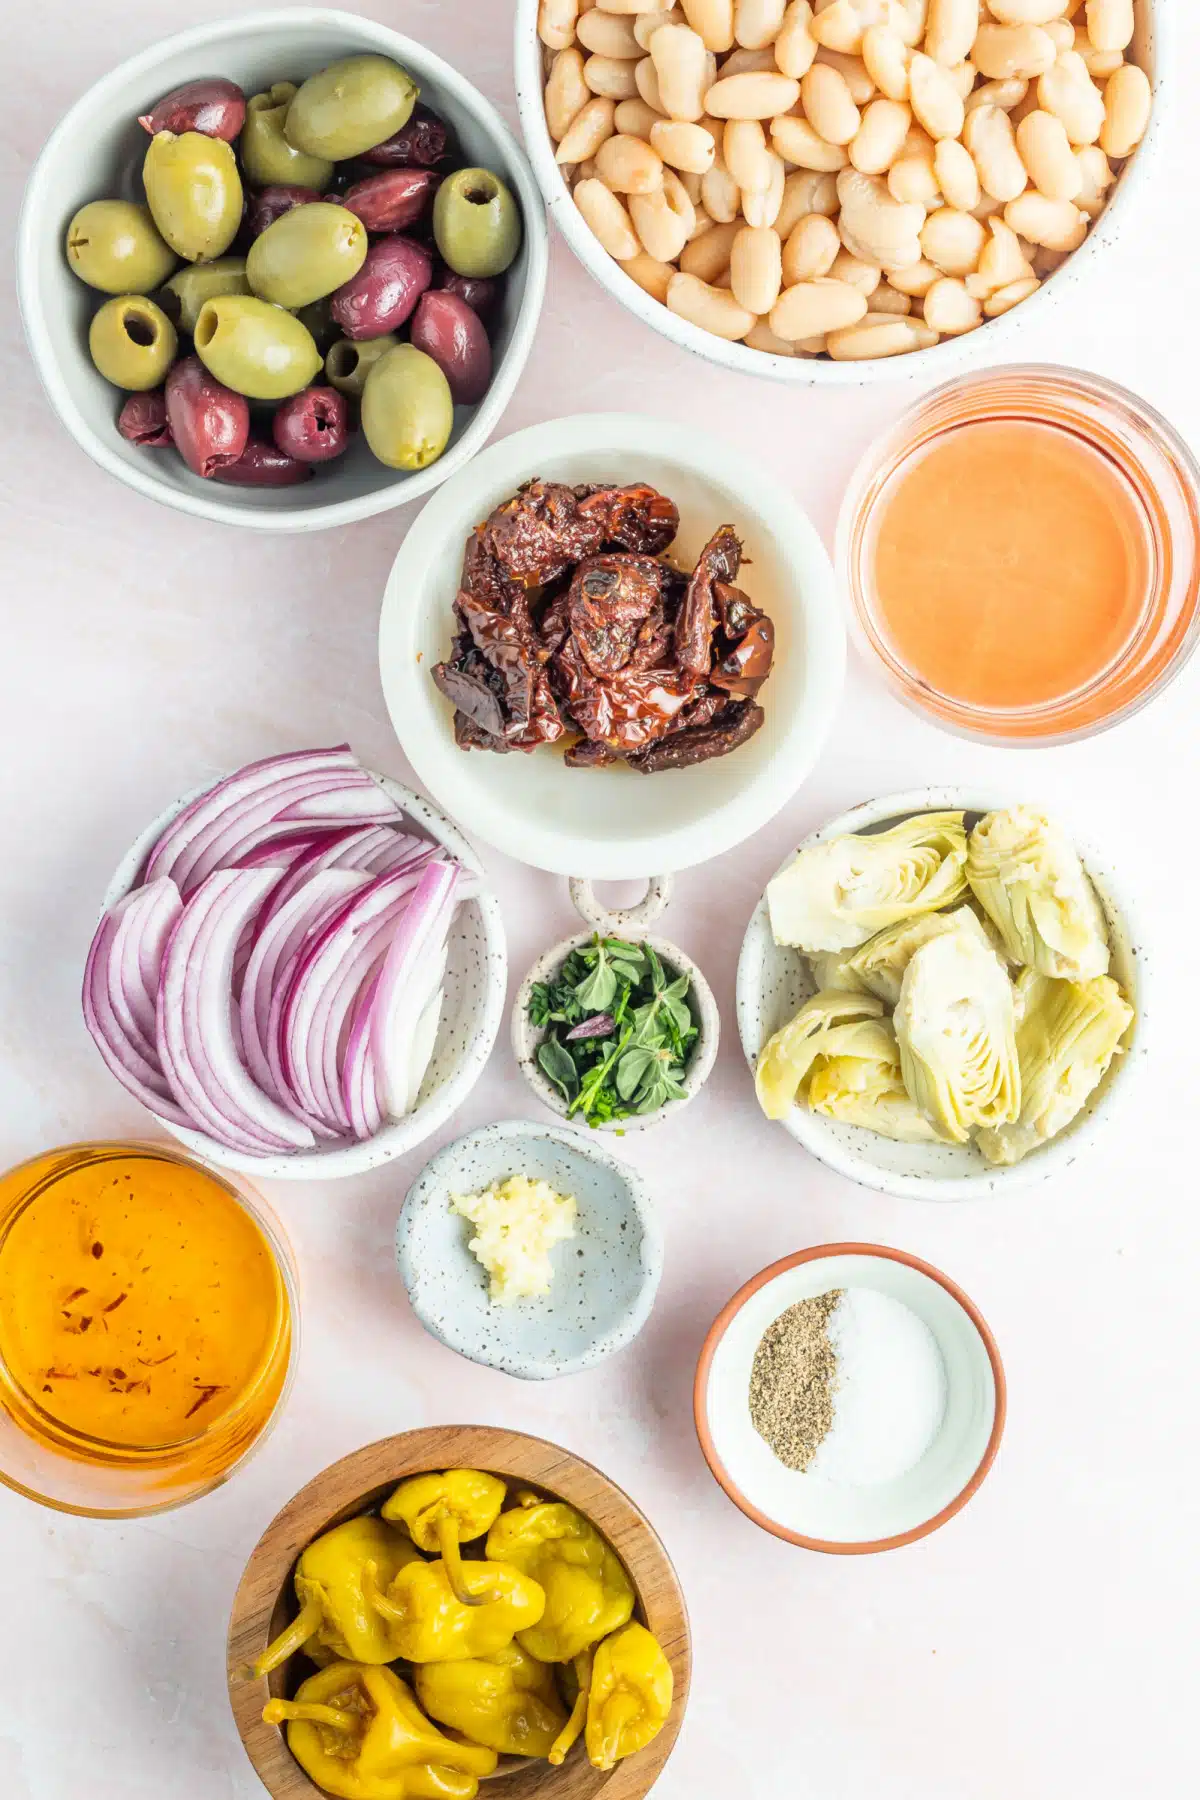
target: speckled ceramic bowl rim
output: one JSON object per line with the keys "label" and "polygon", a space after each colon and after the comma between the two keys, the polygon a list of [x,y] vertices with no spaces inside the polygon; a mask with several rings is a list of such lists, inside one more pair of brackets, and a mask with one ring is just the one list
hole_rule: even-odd
{"label": "speckled ceramic bowl rim", "polygon": [[[904,1250],[872,1243],[844,1242],[817,1246],[786,1256],[760,1271],[737,1291],[715,1319],[702,1345],[693,1388],[693,1415],[700,1446],[712,1474],[736,1506],[755,1523],[773,1535],[796,1546],[832,1555],[859,1555],[897,1549],[930,1535],[962,1509],[980,1487],[995,1459],[1004,1430],[1007,1411],[1006,1377],[994,1335],[976,1306],[957,1284],[933,1265]],[[982,1342],[991,1366],[995,1391],[995,1410],[989,1439],[979,1464],[958,1494],[934,1516],[908,1531],[874,1541],[850,1542],[812,1538],[783,1526],[750,1502],[716,1452],[707,1415],[708,1381],[714,1356],[730,1324],[749,1299],[770,1282],[798,1266],[813,1261],[852,1255],[885,1259],[910,1267],[938,1284],[966,1314]]]}
{"label": "speckled ceramic bowl rim", "polygon": [[[664,1237],[648,1185],[640,1173],[585,1134],[534,1121],[514,1119],[498,1121],[463,1135],[436,1152],[409,1187],[395,1230],[396,1263],[417,1317],[432,1336],[467,1359],[524,1379],[545,1379],[582,1372],[595,1366],[632,1342],[644,1327],[654,1306],[664,1263]],[[410,1244],[417,1214],[447,1193],[445,1170],[463,1150],[488,1139],[515,1141],[532,1137],[551,1142],[594,1163],[618,1178],[641,1229],[643,1280],[636,1300],[618,1325],[594,1338],[586,1349],[574,1357],[556,1360],[552,1366],[538,1360],[482,1356],[456,1339],[441,1320],[434,1322],[412,1296]]]}
{"label": "speckled ceramic bowl rim", "polygon": [[[403,1121],[387,1125],[371,1139],[323,1151],[254,1157],[226,1148],[200,1132],[179,1128],[151,1113],[151,1117],[187,1149],[226,1170],[253,1177],[280,1180],[324,1180],[362,1174],[411,1151],[438,1129],[470,1093],[488,1061],[502,1021],[507,984],[507,953],[500,902],[486,886],[483,868],[477,853],[450,818],[424,797],[377,771],[368,771],[402,810],[480,878],[480,887],[472,903],[478,905],[482,926],[484,991],[479,1003],[474,1036],[456,1073]],[[150,849],[167,825],[190,803],[217,784],[208,781],[180,797],[143,830],[120,863],[105,891],[101,911],[106,911],[131,890]]]}
{"label": "speckled ceramic bowl rim", "polygon": [[[1119,923],[1128,942],[1134,977],[1131,998],[1135,1011],[1135,1053],[1124,1057],[1101,1085],[1099,1095],[1061,1135],[1011,1167],[993,1167],[986,1175],[941,1177],[906,1174],[879,1168],[867,1154],[843,1149],[815,1116],[796,1106],[778,1124],[819,1161],[862,1186],[899,1197],[948,1202],[986,1198],[1000,1188],[1011,1190],[1040,1184],[1070,1165],[1127,1102],[1146,1054],[1151,987],[1150,964],[1134,904],[1125,887],[1107,874],[1104,857],[1053,807],[1050,814],[1066,831],[1105,908]],[[803,838],[798,850],[893,819],[947,809],[984,813],[1018,804],[1011,790],[1002,795],[988,788],[938,786],[904,791],[859,804]],[[752,926],[765,901],[765,890],[749,920],[739,959],[736,983],[736,1009],[741,1045],[753,1075],[758,1055],[752,1047],[748,995]],[[793,861],[793,849],[773,874],[778,874]]]}
{"label": "speckled ceramic bowl rim", "polygon": [[559,169],[545,119],[541,50],[536,31],[539,0],[517,0],[514,42],[516,94],[525,145],[549,213],[579,262],[619,303],[662,337],[708,362],[739,372],[794,385],[865,385],[888,381],[938,380],[968,365],[1005,357],[1028,320],[1045,316],[1074,289],[1076,305],[1084,301],[1083,285],[1103,277],[1102,251],[1114,255],[1122,226],[1139,203],[1158,164],[1179,72],[1173,6],[1137,0],[1138,12],[1147,14],[1148,28],[1142,27],[1151,47],[1153,99],[1148,131],[1121,177],[1112,198],[1078,250],[1029,299],[984,326],[929,349],[883,359],[846,363],[776,356],[717,338],[674,314],[641,289],[601,247],[577,209]]}
{"label": "speckled ceramic bowl rim", "polygon": [[[41,383],[57,415],[78,445],[105,471],[146,498],[203,519],[268,532],[301,532],[346,525],[422,498],[463,467],[487,441],[512,397],[531,351],[544,300],[549,252],[545,211],[526,156],[496,109],[463,75],[418,42],[378,21],[338,9],[297,7],[222,18],[157,41],[118,65],[86,90],[67,111],[43,146],[27,182],[17,230],[17,296],[24,330]],[[223,499],[213,483],[198,492],[163,487],[148,460],[144,469],[121,460],[80,414],[42,319],[36,247],[42,233],[59,146],[80,132],[80,118],[101,107],[131,79],[150,74],[168,57],[195,52],[198,74],[206,73],[204,61],[218,64],[222,48],[268,28],[285,33],[289,29],[344,31],[350,48],[387,54],[447,89],[506,152],[518,188],[528,253],[525,288],[509,346],[482,401],[458,442],[426,470],[392,474],[392,479],[375,490],[337,502],[319,501],[285,511],[246,509]]]}
{"label": "speckled ceramic bowl rim", "polygon": [[[579,1120],[575,1130],[624,1134],[643,1131],[677,1116],[699,1093],[715,1065],[720,1035],[719,1007],[709,982],[693,959],[671,941],[651,933],[632,932],[629,940],[649,944],[664,964],[690,977],[700,1029],[683,1081],[684,1096],[648,1113],[591,1126]],[[546,1033],[532,1025],[527,1015],[533,986],[551,977],[573,951],[592,942],[593,932],[589,930],[564,939],[539,956],[522,982],[512,1009],[510,1031],[513,1052],[522,1075],[540,1102],[561,1118],[567,1118],[567,1103],[536,1064],[536,1051]]]}

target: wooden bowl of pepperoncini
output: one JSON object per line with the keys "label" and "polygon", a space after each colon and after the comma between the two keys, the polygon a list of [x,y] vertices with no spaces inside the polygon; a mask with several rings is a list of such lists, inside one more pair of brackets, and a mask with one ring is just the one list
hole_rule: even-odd
{"label": "wooden bowl of pepperoncini", "polygon": [[[686,1708],[691,1668],[690,1630],[683,1595],[666,1551],[650,1523],[623,1492],[590,1464],[545,1440],[489,1427],[445,1426],[405,1433],[367,1446],[323,1471],[282,1508],[252,1552],[234,1601],[227,1643],[231,1707],[246,1752],[273,1800],[317,1800],[329,1792],[353,1800],[405,1800],[435,1793],[447,1800],[500,1800],[639,1800],[654,1785],[673,1747]],[[593,1584],[580,1606],[580,1589],[563,1593],[584,1574]]]}

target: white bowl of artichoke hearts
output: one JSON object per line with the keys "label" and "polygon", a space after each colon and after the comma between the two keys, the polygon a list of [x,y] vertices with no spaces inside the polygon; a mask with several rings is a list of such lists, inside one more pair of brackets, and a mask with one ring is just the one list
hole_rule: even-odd
{"label": "white bowl of artichoke hearts", "polygon": [[1104,858],[1035,807],[955,789],[928,789],[886,797],[857,807],[807,838],[774,876],[749,924],[737,972],[738,1025],[762,1108],[824,1164],[864,1185],[899,1196],[954,1201],[1040,1180],[1071,1163],[1125,1097],[1145,1049],[1146,965],[1129,906]]}

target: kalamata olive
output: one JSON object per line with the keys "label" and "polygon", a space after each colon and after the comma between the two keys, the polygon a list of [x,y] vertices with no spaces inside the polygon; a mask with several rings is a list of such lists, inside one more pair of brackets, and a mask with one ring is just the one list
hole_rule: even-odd
{"label": "kalamata olive", "polygon": [[433,263],[430,252],[408,237],[390,236],[373,242],[361,269],[332,296],[331,313],[348,339],[366,339],[390,333],[407,320],[432,279]]}
{"label": "kalamata olive", "polygon": [[229,248],[242,222],[243,190],[235,154],[228,143],[193,131],[178,136],[162,130],[151,140],[142,169],[148,206],[161,236],[176,254],[191,263],[219,257]]}
{"label": "kalamata olive", "polygon": [[313,202],[317,197],[313,190],[297,185],[273,184],[265,187],[253,194],[249,204],[246,224],[247,232],[251,240],[257,239],[276,220],[296,207]]}
{"label": "kalamata olive", "polygon": [[290,104],[284,126],[285,139],[292,147],[308,155],[337,161],[360,155],[400,129],[408,121],[417,98],[418,86],[400,65],[383,55],[361,54],[341,59],[306,79]]}
{"label": "kalamata olive", "polygon": [[379,166],[392,167],[434,167],[446,155],[448,138],[447,126],[428,107],[418,103],[407,123],[392,136],[363,153],[363,160]]}
{"label": "kalamata olive", "polygon": [[413,316],[410,332],[411,342],[436,362],[446,377],[455,404],[474,404],[482,398],[490,383],[492,367],[491,348],[484,328],[476,312],[461,297],[444,291],[424,292]]}
{"label": "kalamata olive", "polygon": [[241,131],[246,117],[246,100],[242,89],[232,81],[218,76],[193,80],[173,90],[161,99],[148,114],[139,116],[139,122],[152,136],[163,130],[178,134],[196,132],[228,142],[235,140]]}
{"label": "kalamata olive", "polygon": [[275,444],[282,453],[305,463],[325,463],[343,454],[349,443],[349,407],[344,395],[333,387],[309,387],[281,404],[275,412],[272,429]]}
{"label": "kalamata olive", "polygon": [[341,204],[358,216],[368,231],[374,233],[401,231],[417,222],[427,213],[442,177],[429,169],[399,168],[378,173],[351,186],[341,197]]}
{"label": "kalamata olive", "polygon": [[158,448],[171,446],[173,438],[168,420],[165,396],[161,389],[148,392],[131,394],[122,407],[118,420],[118,430],[121,436],[137,446],[145,448]]}
{"label": "kalamata olive", "polygon": [[245,486],[277,488],[291,486],[310,479],[314,472],[313,468],[280,450],[277,446],[259,439],[251,439],[247,443],[241,457],[232,463],[226,463],[214,471],[214,478],[222,483]]}
{"label": "kalamata olive", "polygon": [[209,479],[221,468],[237,462],[245,450],[249,434],[249,409],[247,400],[218,381],[195,355],[179,360],[168,373],[164,389],[167,420],[175,444],[188,467],[198,475]]}
{"label": "kalamata olive", "polygon": [[494,307],[499,296],[499,283],[490,278],[462,276],[447,272],[436,284],[439,290],[455,295],[462,300],[483,319],[487,319]]}

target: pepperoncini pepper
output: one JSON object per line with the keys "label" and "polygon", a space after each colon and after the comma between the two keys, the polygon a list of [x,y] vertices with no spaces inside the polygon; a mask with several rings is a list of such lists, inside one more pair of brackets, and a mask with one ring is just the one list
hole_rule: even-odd
{"label": "pepperoncini pepper", "polygon": [[605,1639],[596,1649],[587,1699],[585,1740],[589,1761],[600,1770],[611,1770],[617,1761],[645,1747],[658,1733],[670,1713],[673,1696],[673,1671],[655,1637],[635,1620]]}
{"label": "pepperoncini pepper", "polygon": [[482,1596],[471,1592],[462,1575],[460,1546],[484,1535],[499,1515],[505,1496],[505,1482],[489,1474],[466,1468],[414,1477],[400,1485],[381,1509],[383,1519],[404,1524],[418,1548],[441,1556],[454,1594],[462,1605],[478,1605]]}
{"label": "pepperoncini pepper", "polygon": [[551,1668],[536,1661],[514,1643],[486,1657],[416,1666],[413,1682],[421,1705],[432,1718],[498,1753],[546,1758],[568,1717],[559,1697]]}
{"label": "pepperoncini pepper", "polygon": [[568,1662],[631,1619],[635,1595],[621,1562],[596,1529],[571,1507],[561,1502],[537,1502],[503,1512],[489,1531],[486,1548],[487,1558],[513,1566],[537,1582],[545,1592],[545,1610],[538,1621],[518,1631],[518,1642],[532,1656],[542,1662]]}
{"label": "pepperoncini pepper", "polygon": [[301,1648],[360,1663],[382,1664],[397,1657],[387,1621],[366,1601],[362,1577],[368,1564],[373,1566],[375,1580],[387,1586],[407,1564],[420,1560],[416,1549],[402,1533],[377,1518],[367,1515],[351,1518],[322,1535],[305,1549],[298,1561],[293,1582],[301,1610],[286,1630],[269,1645],[253,1666],[255,1676],[265,1675]]}
{"label": "pepperoncini pepper", "polygon": [[418,1557],[401,1568],[384,1590],[369,1566],[364,1572],[364,1597],[385,1624],[393,1656],[417,1663],[450,1661],[489,1655],[508,1646],[517,1632],[536,1623],[542,1616],[546,1598],[540,1585],[517,1568],[499,1563],[465,1563],[461,1573],[475,1604],[463,1606],[454,1595],[444,1561],[427,1562]]}
{"label": "pepperoncini pepper", "polygon": [[480,1778],[494,1773],[498,1758],[493,1750],[448,1739],[423,1715],[408,1685],[390,1669],[339,1660],[302,1682],[293,1700],[273,1699],[263,1709],[266,1724],[286,1724],[288,1748],[316,1785],[339,1800],[474,1800]]}

